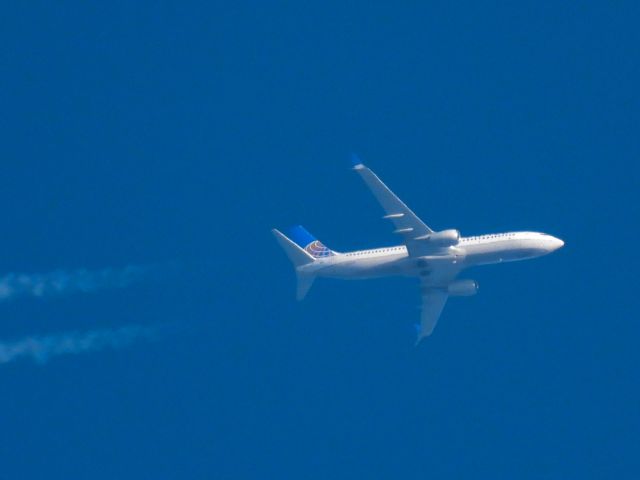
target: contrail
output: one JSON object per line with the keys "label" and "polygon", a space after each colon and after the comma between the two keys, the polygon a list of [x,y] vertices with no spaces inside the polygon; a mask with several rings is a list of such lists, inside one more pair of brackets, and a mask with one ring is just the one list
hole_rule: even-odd
{"label": "contrail", "polygon": [[68,332],[60,334],[47,336],[33,336],[9,342],[0,342],[0,364],[6,364],[24,357],[30,358],[39,364],[45,364],[51,357],[68,354],[77,354],[107,349],[118,349],[129,345],[138,340],[154,340],[160,332],[160,327],[154,327],[135,325],[131,325],[115,329],[103,329],[84,332]]}
{"label": "contrail", "polygon": [[93,292],[98,290],[123,288],[140,281],[151,271],[152,267],[131,265],[120,268],[107,268],[100,270],[90,270],[82,269],[70,271],[59,270],[48,273],[38,274],[11,273],[0,277],[0,302],[28,296],[35,297],[46,297],[59,296],[68,294]]}

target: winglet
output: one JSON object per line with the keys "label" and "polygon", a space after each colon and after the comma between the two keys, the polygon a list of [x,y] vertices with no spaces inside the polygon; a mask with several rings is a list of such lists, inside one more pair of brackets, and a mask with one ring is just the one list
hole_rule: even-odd
{"label": "winglet", "polygon": [[364,168],[364,166],[362,162],[358,156],[354,153],[351,154],[351,159],[353,167],[354,170],[358,170]]}
{"label": "winglet", "polygon": [[413,325],[416,335],[416,340],[414,346],[415,347],[416,347],[420,344],[424,337],[421,333],[421,325],[417,323]]}

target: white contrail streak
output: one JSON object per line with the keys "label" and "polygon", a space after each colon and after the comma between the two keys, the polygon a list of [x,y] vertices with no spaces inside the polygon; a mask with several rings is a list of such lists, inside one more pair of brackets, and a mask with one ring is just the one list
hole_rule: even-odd
{"label": "white contrail streak", "polygon": [[159,328],[135,325],[131,325],[115,329],[104,329],[85,332],[68,332],[60,334],[45,336],[32,336],[9,342],[0,342],[0,364],[5,364],[23,358],[30,358],[39,364],[45,364],[51,357],[68,354],[77,354],[107,349],[118,349],[129,345],[138,340],[153,340],[159,332]]}
{"label": "white contrail streak", "polygon": [[150,271],[150,267],[132,265],[120,268],[107,268],[100,270],[88,270],[84,269],[69,271],[58,270],[49,273],[37,274],[11,273],[0,277],[0,302],[28,296],[35,297],[49,297],[77,293],[85,293],[105,289],[113,289],[126,287],[141,280]]}

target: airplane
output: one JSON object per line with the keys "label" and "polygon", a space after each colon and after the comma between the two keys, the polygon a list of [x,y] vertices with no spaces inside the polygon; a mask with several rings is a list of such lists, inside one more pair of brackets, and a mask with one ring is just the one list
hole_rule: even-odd
{"label": "airplane", "polygon": [[470,296],[478,292],[478,282],[468,279],[455,279],[460,272],[469,267],[530,259],[546,255],[562,247],[565,243],[557,237],[544,233],[522,231],[463,237],[457,229],[434,231],[417,216],[367,167],[355,156],[353,168],[360,176],[384,211],[383,218],[391,221],[395,228],[394,233],[402,237],[402,245],[341,253],[330,249],[299,224],[288,231],[288,237],[275,228],[271,231],[295,268],[297,279],[297,300],[303,300],[317,277],[348,279],[364,279],[391,276],[410,276],[419,278],[422,301],[417,343],[431,335],[449,297]]}

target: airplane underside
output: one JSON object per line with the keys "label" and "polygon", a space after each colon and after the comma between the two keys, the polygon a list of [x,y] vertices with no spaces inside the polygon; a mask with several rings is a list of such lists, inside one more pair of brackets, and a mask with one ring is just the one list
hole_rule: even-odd
{"label": "airplane underside", "polygon": [[294,227],[290,233],[291,239],[274,228],[273,232],[281,246],[295,266],[298,283],[297,297],[300,301],[308,292],[316,277],[325,277],[345,279],[365,279],[392,276],[406,276],[419,278],[422,301],[421,321],[418,341],[431,334],[449,297],[474,295],[478,290],[478,284],[472,280],[456,278],[463,269],[474,266],[523,260],[548,254],[564,246],[562,240],[546,234],[535,232],[513,232],[462,238],[458,230],[451,229],[439,231],[432,230],[417,216],[369,169],[356,159],[354,169],[362,178],[382,207],[385,213],[384,218],[391,221],[395,228],[394,233],[402,237],[404,243],[400,246],[344,253],[338,253],[328,248],[301,226]]}

